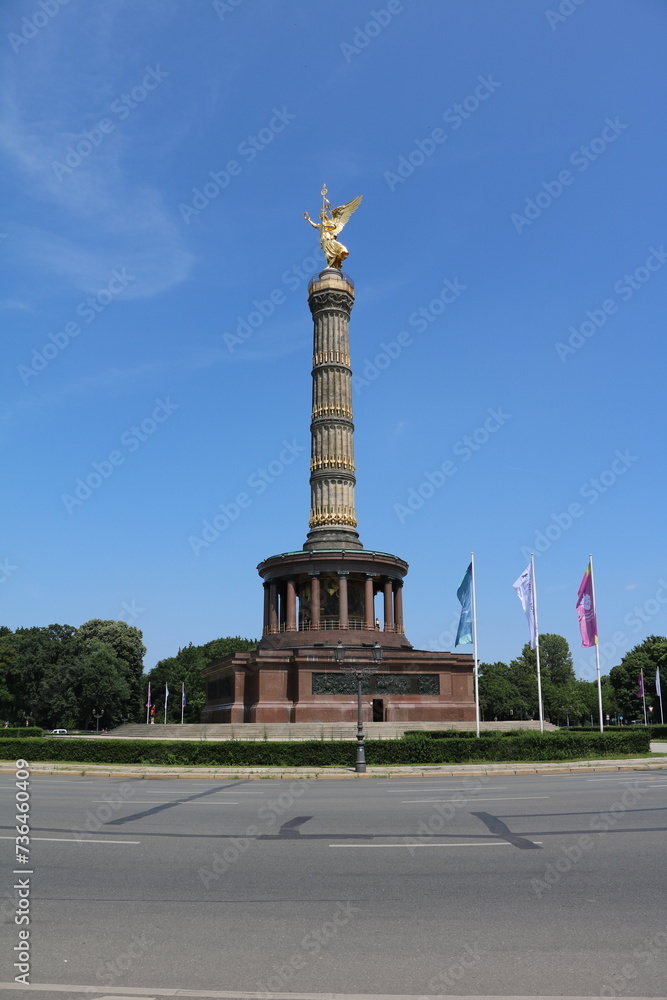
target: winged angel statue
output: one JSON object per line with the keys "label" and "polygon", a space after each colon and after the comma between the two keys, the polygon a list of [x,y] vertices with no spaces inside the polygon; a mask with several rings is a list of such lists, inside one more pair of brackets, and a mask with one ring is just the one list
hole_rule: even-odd
{"label": "winged angel statue", "polygon": [[342,206],[331,208],[327,196],[327,189],[324,185],[321,192],[323,200],[320,216],[321,222],[317,223],[313,222],[308,213],[304,213],[304,217],[314,229],[319,230],[321,247],[325,255],[327,266],[340,270],[344,259],[349,255],[347,248],[336,239],[353,213],[358,208],[363,196],[358,196],[348,203]]}

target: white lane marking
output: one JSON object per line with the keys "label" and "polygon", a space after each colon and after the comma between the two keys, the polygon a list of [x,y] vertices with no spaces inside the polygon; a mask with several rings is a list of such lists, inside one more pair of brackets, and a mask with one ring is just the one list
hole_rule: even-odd
{"label": "white lane marking", "polygon": [[[507,842],[502,841],[492,841],[494,842],[474,843],[462,843],[408,844],[401,843],[385,844],[329,844],[328,846],[332,848],[397,848],[439,848],[462,847],[509,847],[514,846]],[[538,846],[543,842],[531,841]]]}
{"label": "white lane marking", "polygon": [[[472,793],[475,790],[470,788],[470,786],[462,787],[449,786],[437,787],[426,786],[425,788],[416,790],[418,791],[440,792],[449,791],[467,791]],[[409,791],[415,791],[414,785],[399,789],[389,789],[386,791],[397,794]],[[494,790],[506,790],[508,786],[494,786]]]}
{"label": "white lane marking", "polygon": [[[182,800],[140,800],[131,798],[125,801],[123,804],[129,806],[140,804],[160,805],[164,804],[181,805],[199,805],[210,806],[208,805],[228,806],[240,804],[237,802],[190,802]],[[106,798],[101,800],[89,800],[93,804],[101,803],[109,804]]]}
{"label": "white lane marking", "polygon": [[[131,845],[140,845],[140,841],[102,839],[92,838],[92,834],[89,839],[88,837],[79,839],[75,838],[61,838],[39,837],[30,835],[30,841],[37,841],[74,843],[116,844]],[[0,839],[14,840],[14,837],[0,836]]]}
{"label": "white lane marking", "polygon": [[614,781],[618,782],[637,781],[645,781],[643,782],[655,781],[656,779],[648,776],[644,777],[635,777],[632,775],[636,772],[628,772],[624,777],[620,777],[593,779],[584,779],[589,782]]}
{"label": "white lane marking", "polygon": [[[548,795],[542,796],[538,795],[494,797],[480,796],[474,795],[462,801],[465,803],[480,801],[504,801],[511,802],[523,799],[548,799],[552,797]],[[401,804],[414,803],[412,804],[423,803],[432,803],[453,802],[456,800],[440,798],[442,799],[410,800],[401,800]],[[460,799],[455,801],[459,803]]]}

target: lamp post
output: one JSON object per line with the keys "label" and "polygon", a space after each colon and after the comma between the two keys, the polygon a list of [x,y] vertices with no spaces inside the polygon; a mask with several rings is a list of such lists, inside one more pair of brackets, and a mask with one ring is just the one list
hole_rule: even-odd
{"label": "lamp post", "polygon": [[382,648],[376,640],[372,648],[372,663],[360,662],[347,667],[343,666],[345,655],[345,649],[340,639],[334,649],[334,659],[342,672],[353,675],[357,681],[357,736],[355,773],[366,773],[366,768],[362,706],[362,685],[363,679],[377,672],[382,662]]}
{"label": "lamp post", "polygon": [[95,717],[96,721],[96,733],[99,733],[99,720],[102,716],[103,715],[103,711],[98,713],[96,709],[94,709],[93,712],[93,716]]}

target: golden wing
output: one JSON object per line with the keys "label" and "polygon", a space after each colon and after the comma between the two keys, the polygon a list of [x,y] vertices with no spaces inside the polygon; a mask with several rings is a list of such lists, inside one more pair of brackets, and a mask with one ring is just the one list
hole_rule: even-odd
{"label": "golden wing", "polygon": [[335,225],[335,235],[339,234],[353,213],[359,206],[362,200],[362,196],[358,196],[345,205],[331,209],[331,215]]}

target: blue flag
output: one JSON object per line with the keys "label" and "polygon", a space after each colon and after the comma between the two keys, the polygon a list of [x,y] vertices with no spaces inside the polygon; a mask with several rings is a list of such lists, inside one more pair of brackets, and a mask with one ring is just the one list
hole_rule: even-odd
{"label": "blue flag", "polygon": [[471,562],[457,591],[457,597],[462,606],[462,609],[457,632],[455,645],[465,644],[473,641],[472,626],[472,562]]}

